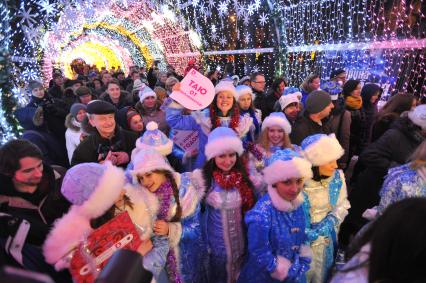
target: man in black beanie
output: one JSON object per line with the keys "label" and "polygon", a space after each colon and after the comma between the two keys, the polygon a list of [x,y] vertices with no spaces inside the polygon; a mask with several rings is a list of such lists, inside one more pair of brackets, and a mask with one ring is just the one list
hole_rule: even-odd
{"label": "man in black beanie", "polygon": [[107,160],[110,160],[115,166],[126,167],[130,160],[131,152],[135,147],[135,143],[138,135],[132,132],[120,129],[116,124],[115,117],[116,108],[111,104],[107,102],[99,100],[92,100],[87,106],[88,122],[89,120],[90,125],[96,129],[93,134],[89,136],[80,143],[75,150],[72,158],[71,165],[73,166],[80,163],[89,162],[97,162],[102,163]]}
{"label": "man in black beanie", "polygon": [[331,111],[334,107],[330,95],[326,92],[321,90],[317,90],[310,93],[307,98],[305,104],[305,109],[302,115],[297,119],[290,135],[291,142],[294,144],[300,145],[304,138],[311,135],[321,133],[325,134],[329,134],[330,130],[326,126],[325,119],[330,115]]}

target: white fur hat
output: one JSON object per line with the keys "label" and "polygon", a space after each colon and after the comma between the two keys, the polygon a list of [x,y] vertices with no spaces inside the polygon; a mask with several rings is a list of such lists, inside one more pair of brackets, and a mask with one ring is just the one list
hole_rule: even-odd
{"label": "white fur hat", "polygon": [[272,112],[270,115],[265,118],[262,124],[262,131],[263,131],[267,128],[273,126],[277,126],[283,129],[286,134],[290,134],[292,129],[291,125],[284,114],[281,112]]}
{"label": "white fur hat", "polygon": [[216,95],[221,92],[226,92],[224,91],[230,92],[235,98],[237,94],[235,87],[232,80],[221,80],[215,87],[215,93]]}
{"label": "white fur hat", "polygon": [[132,156],[132,160],[131,161],[133,165],[133,170],[129,171],[133,178],[134,183],[135,182],[138,174],[142,174],[154,171],[155,170],[166,170],[174,173],[174,169],[170,165],[167,159],[157,151],[152,149],[145,150],[141,150]]}
{"label": "white fur hat", "polygon": [[416,125],[422,128],[422,130],[426,130],[426,105],[420,105],[416,107],[413,110],[409,111],[408,116],[411,121]]}
{"label": "white fur hat", "polygon": [[244,85],[238,85],[236,88],[236,93],[235,98],[237,102],[239,98],[239,97],[246,94],[250,94],[252,98],[252,100],[253,102],[255,98],[255,94],[253,92],[251,87]]}
{"label": "white fur hat", "polygon": [[279,102],[281,109],[282,110],[283,110],[289,105],[292,103],[300,103],[301,101],[302,96],[301,92],[298,91],[287,95],[283,95],[279,98]]}
{"label": "white fur hat", "polygon": [[146,99],[148,97],[157,97],[156,93],[149,87],[144,84],[140,87],[139,94],[140,102],[143,103],[144,99]]}
{"label": "white fur hat", "polygon": [[208,141],[205,147],[205,154],[208,160],[215,157],[225,153],[228,151],[235,151],[240,156],[244,151],[241,139],[237,135],[231,128],[225,127],[218,127],[211,132],[208,137]]}
{"label": "white fur hat", "polygon": [[311,162],[313,166],[320,166],[328,163],[334,160],[338,160],[344,154],[344,150],[336,138],[334,134],[327,135],[323,134],[316,134],[307,137],[302,141],[301,146],[304,153],[305,158]]}
{"label": "white fur hat", "polygon": [[271,157],[270,160],[270,165],[266,167],[263,171],[265,181],[268,185],[272,185],[278,182],[287,180],[291,178],[304,178],[308,179],[313,177],[311,167],[311,163],[305,159],[301,157],[298,153],[290,149],[277,150]]}

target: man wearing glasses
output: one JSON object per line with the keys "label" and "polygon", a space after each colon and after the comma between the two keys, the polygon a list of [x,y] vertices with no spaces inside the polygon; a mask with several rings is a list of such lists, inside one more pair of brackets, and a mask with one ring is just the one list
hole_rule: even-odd
{"label": "man wearing glasses", "polygon": [[256,73],[251,74],[250,81],[250,85],[255,95],[255,99],[254,104],[255,108],[260,109],[262,113],[262,120],[265,118],[264,115],[267,111],[267,107],[265,99],[266,99],[264,91],[265,91],[266,83],[265,78],[263,74],[259,72],[254,72]]}

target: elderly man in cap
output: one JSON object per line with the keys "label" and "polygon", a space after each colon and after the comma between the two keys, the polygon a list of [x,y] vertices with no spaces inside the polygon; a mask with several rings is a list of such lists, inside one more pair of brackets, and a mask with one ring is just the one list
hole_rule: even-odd
{"label": "elderly man in cap", "polygon": [[111,104],[105,101],[98,100],[94,100],[87,105],[87,112],[90,125],[96,129],[96,131],[81,142],[77,147],[74,152],[71,163],[73,166],[80,163],[89,162],[97,162],[102,163],[107,160],[110,160],[115,166],[126,167],[130,159],[131,152],[135,147],[135,143],[138,136],[137,134],[121,129],[116,125],[115,116],[116,108]]}
{"label": "elderly man in cap", "polygon": [[330,95],[326,92],[321,90],[317,90],[310,93],[307,98],[305,104],[305,109],[303,114],[297,118],[292,131],[290,135],[291,142],[295,144],[300,145],[303,139],[310,135],[317,134],[329,134],[330,131],[326,122],[326,118],[330,115],[331,112],[334,107]]}

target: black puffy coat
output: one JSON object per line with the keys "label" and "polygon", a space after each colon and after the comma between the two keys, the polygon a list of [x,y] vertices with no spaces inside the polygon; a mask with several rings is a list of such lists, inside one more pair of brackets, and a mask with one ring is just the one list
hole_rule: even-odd
{"label": "black puffy coat", "polygon": [[360,156],[355,168],[352,180],[352,190],[349,194],[349,199],[351,206],[349,213],[341,227],[340,240],[343,244],[348,243],[350,235],[355,233],[368,221],[362,218],[362,213],[367,209],[378,205],[380,198],[379,193],[389,168],[405,164],[410,156],[418,146],[422,143],[425,138],[420,127],[414,124],[406,117],[401,117],[393,124],[391,128],[387,131],[376,141],[370,144],[363,152]]}

